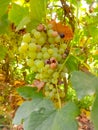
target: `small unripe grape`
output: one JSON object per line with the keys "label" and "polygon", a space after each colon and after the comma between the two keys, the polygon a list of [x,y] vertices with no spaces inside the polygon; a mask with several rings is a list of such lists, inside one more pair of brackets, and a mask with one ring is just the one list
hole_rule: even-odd
{"label": "small unripe grape", "polygon": [[50,37],[52,37],[52,35],[54,31],[51,29],[47,31],[47,35]]}
{"label": "small unripe grape", "polygon": [[23,41],[28,43],[32,40],[31,39],[30,33],[27,33],[23,35]]}
{"label": "small unripe grape", "polygon": [[48,51],[49,55],[52,55],[53,53],[53,49],[49,48]]}
{"label": "small unripe grape", "polygon": [[43,68],[44,66],[44,62],[41,60],[35,60],[35,64],[37,68]]}
{"label": "small unripe grape", "polygon": [[32,51],[32,54],[34,50],[35,52],[37,49],[37,45],[34,43],[30,43],[29,46],[29,50]]}
{"label": "small unripe grape", "polygon": [[27,61],[27,65],[30,67],[32,67],[34,65],[34,61],[32,59],[28,59]]}
{"label": "small unripe grape", "polygon": [[20,48],[19,49],[20,53],[25,53],[27,50],[29,46],[28,43],[24,42],[22,42]]}
{"label": "small unripe grape", "polygon": [[37,31],[34,33],[34,37],[37,39],[39,39],[41,37],[41,33]]}
{"label": "small unripe grape", "polygon": [[62,40],[61,39],[59,35],[57,37],[56,36],[54,40],[57,44],[58,43]]}

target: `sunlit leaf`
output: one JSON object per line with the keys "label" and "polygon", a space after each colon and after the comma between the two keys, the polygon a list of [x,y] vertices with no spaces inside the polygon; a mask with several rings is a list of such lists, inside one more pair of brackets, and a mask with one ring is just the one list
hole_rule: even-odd
{"label": "sunlit leaf", "polygon": [[9,30],[9,25],[8,16],[9,15],[5,14],[1,17],[0,22],[0,33],[5,33],[6,31],[6,34]]}
{"label": "sunlit leaf", "polygon": [[33,130],[31,129],[38,130],[66,130],[64,129],[69,130],[77,130],[78,128],[78,126],[75,117],[76,119],[76,117],[79,113],[79,111],[75,104],[73,103],[69,103],[67,104],[60,110],[45,111],[44,109],[44,111],[40,111],[32,112],[28,119],[24,122],[24,129],[29,130]]}
{"label": "sunlit leaf", "polygon": [[[30,7],[31,11],[30,14],[32,22],[31,26],[32,24],[32,28],[33,27],[38,25],[42,20],[45,16],[46,15],[47,1],[49,0],[42,0],[44,1],[40,0],[34,1],[36,0],[30,0]],[[34,23],[33,24],[33,22],[34,22]],[[29,23],[29,25],[30,25],[30,24]]]}
{"label": "sunlit leaf", "polygon": [[9,4],[11,0],[0,0],[0,17],[4,15],[4,14],[7,10]]}
{"label": "sunlit leaf", "polygon": [[9,20],[15,24],[16,26],[19,25],[24,18],[29,15],[29,11],[27,7],[20,6],[17,4],[13,4],[12,7],[9,12],[8,16]]}
{"label": "sunlit leaf", "polygon": [[30,18],[27,16],[25,16],[20,22],[16,29],[16,31],[20,30],[21,29],[25,27],[23,26],[25,26],[30,22]]}

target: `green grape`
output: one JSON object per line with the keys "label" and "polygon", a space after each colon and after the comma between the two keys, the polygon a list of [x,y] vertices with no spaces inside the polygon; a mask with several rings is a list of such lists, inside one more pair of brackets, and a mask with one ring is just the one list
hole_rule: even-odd
{"label": "green grape", "polygon": [[66,49],[60,48],[59,51],[60,54],[64,54],[65,50]]}
{"label": "green grape", "polygon": [[43,45],[46,41],[47,40],[43,37],[41,37],[38,39],[38,43],[41,45]]}
{"label": "green grape", "polygon": [[34,64],[31,68],[31,69],[33,72],[37,72],[37,68]]}
{"label": "green grape", "polygon": [[47,52],[47,48],[45,47],[44,47],[41,49],[42,53]]}
{"label": "green grape", "polygon": [[53,74],[53,78],[58,78],[59,77],[59,73],[58,72],[54,72]]}
{"label": "green grape", "polygon": [[49,87],[50,90],[53,90],[54,87],[53,84],[50,84]]}
{"label": "green grape", "polygon": [[34,65],[34,61],[32,59],[28,59],[27,61],[27,65],[30,67],[32,67]]}
{"label": "green grape", "polygon": [[55,42],[54,43],[54,38],[53,37],[49,37],[48,40],[48,41],[50,44],[54,44]]}
{"label": "green grape", "polygon": [[28,43],[24,42],[22,42],[20,47],[19,48],[19,52],[21,53],[25,53],[25,50],[26,52],[29,46]]}
{"label": "green grape", "polygon": [[31,52],[34,53],[32,52],[37,50],[37,45],[34,43],[30,43],[29,46],[29,51],[33,51]]}
{"label": "green grape", "polygon": [[57,37],[56,36],[54,40],[57,44],[58,43],[62,40],[61,39],[59,35]]}
{"label": "green grape", "polygon": [[34,37],[37,39],[41,38],[41,33],[37,31],[34,32]]}
{"label": "green grape", "polygon": [[53,54],[53,50],[54,49],[50,48],[48,50],[49,55],[52,55]]}
{"label": "green grape", "polygon": [[36,29],[32,29],[31,34],[33,34],[34,36],[34,34],[37,30]]}
{"label": "green grape", "polygon": [[52,37],[52,35],[54,31],[51,29],[47,31],[47,35],[50,37]]}
{"label": "green grape", "polygon": [[66,50],[67,46],[68,45],[64,43],[60,45],[60,49],[61,48],[65,50]]}
{"label": "green grape", "polygon": [[31,38],[30,33],[27,33],[23,35],[23,42],[25,42],[29,43],[31,40]]}
{"label": "green grape", "polygon": [[42,59],[43,55],[42,52],[39,52],[37,55],[37,59]]}
{"label": "green grape", "polygon": [[49,53],[48,52],[44,52],[43,55],[44,60],[45,59],[49,59],[50,57]]}
{"label": "green grape", "polygon": [[41,60],[35,60],[35,62],[34,62],[37,68],[39,69],[44,67],[44,62]]}
{"label": "green grape", "polygon": [[48,97],[50,93],[49,91],[45,91],[45,96],[47,96]]}
{"label": "green grape", "polygon": [[56,57],[57,61],[61,61],[62,57],[59,53],[58,53]]}
{"label": "green grape", "polygon": [[27,53],[30,58],[35,59],[36,59],[37,55],[37,53],[35,52],[28,51],[30,52]]}

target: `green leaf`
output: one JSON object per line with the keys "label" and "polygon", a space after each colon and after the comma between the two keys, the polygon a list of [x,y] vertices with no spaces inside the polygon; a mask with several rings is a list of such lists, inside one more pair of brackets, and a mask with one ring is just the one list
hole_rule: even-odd
{"label": "green leaf", "polygon": [[75,71],[73,70],[78,70],[78,60],[73,56],[71,54],[66,63],[66,66],[70,72]]}
{"label": "green leaf", "polygon": [[35,0],[37,1],[33,0],[30,0],[30,8],[31,10],[30,14],[32,22],[34,22],[34,25],[40,23],[42,20],[46,15],[47,1],[49,0]]}
{"label": "green leaf", "polygon": [[76,117],[79,113],[79,111],[76,105],[75,104],[70,102],[71,103],[66,104],[62,109],[58,110],[46,111],[42,111],[32,112],[28,119],[24,122],[24,129],[29,130],[33,130],[31,129],[36,130],[66,130],[64,129],[69,130],[77,130],[78,128],[78,127],[77,123],[75,119]]}
{"label": "green leaf", "polygon": [[4,59],[7,52],[7,48],[2,46],[1,44],[0,46],[0,60],[3,60]]}
{"label": "green leaf", "polygon": [[4,15],[7,10],[9,4],[11,0],[0,0],[0,17]]}
{"label": "green leaf", "polygon": [[74,89],[75,89],[78,96],[79,99],[80,97],[80,99],[87,95],[93,95],[94,94],[96,89],[97,89],[98,83],[98,78],[96,76],[89,74],[83,73],[85,72],[78,71],[74,71],[73,73],[72,71],[71,82]]}
{"label": "green leaf", "polygon": [[[13,22],[17,27],[25,17],[29,15],[29,9],[26,7],[20,6],[16,4],[12,4],[12,7],[10,11],[9,12],[8,17],[11,22]],[[26,20],[26,22],[27,22],[27,21]]]}
{"label": "green leaf", "polygon": [[45,109],[47,111],[54,110],[54,108],[53,104],[50,100],[42,98],[37,98],[35,99],[34,99],[30,101],[25,101],[18,109],[13,120],[13,124],[19,125],[17,124],[19,124],[24,120],[30,116],[32,112],[37,111],[39,111],[41,109]]}
{"label": "green leaf", "polygon": [[1,17],[0,22],[0,33],[4,33],[7,32],[5,33],[9,32],[9,25],[8,16],[9,15],[5,14]]}
{"label": "green leaf", "polygon": [[17,89],[18,93],[24,98],[31,98],[42,97],[42,93],[40,92],[36,92],[38,91],[34,88],[26,86],[22,87],[21,87]]}
{"label": "green leaf", "polygon": [[98,92],[97,90],[96,96],[92,109],[91,114],[91,118],[94,125],[94,130],[98,130]]}
{"label": "green leaf", "polygon": [[28,24],[30,22],[30,18],[27,16],[25,16],[20,22],[17,27],[16,30],[17,31],[23,28],[24,28],[24,26]]}

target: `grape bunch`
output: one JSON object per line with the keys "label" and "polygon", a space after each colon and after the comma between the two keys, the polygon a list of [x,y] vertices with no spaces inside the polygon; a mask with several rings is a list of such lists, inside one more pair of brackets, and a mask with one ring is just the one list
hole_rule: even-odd
{"label": "grape bunch", "polygon": [[[31,69],[32,71],[36,73],[35,79],[36,79],[35,83],[33,84],[41,88],[43,87],[45,96],[49,96],[50,98],[54,98],[54,94],[56,98],[57,91],[56,88],[57,84],[58,86],[63,82],[62,80],[65,75],[66,71],[67,71],[66,67],[61,69],[62,66],[66,58],[66,52],[67,46],[66,42],[62,39],[62,35],[60,35],[57,31],[53,30],[52,25],[52,24],[45,25],[41,24],[35,29],[34,29],[29,33],[25,33],[22,40],[21,45],[19,48],[20,55],[23,57],[25,57],[27,64]],[[59,89],[59,93],[61,93],[61,98],[65,97],[64,91],[60,89],[60,87],[58,87]]]}

